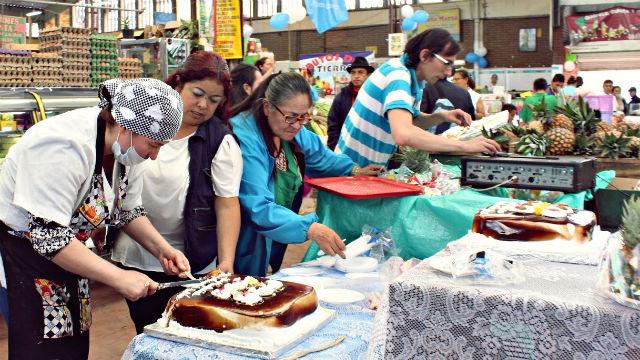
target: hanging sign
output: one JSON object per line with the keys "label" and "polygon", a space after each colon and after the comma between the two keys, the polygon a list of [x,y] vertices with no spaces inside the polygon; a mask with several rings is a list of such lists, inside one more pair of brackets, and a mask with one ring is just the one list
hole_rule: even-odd
{"label": "hanging sign", "polygon": [[570,36],[584,42],[599,41],[622,40],[640,40],[640,9],[635,9],[618,6],[600,12],[580,15],[568,16],[566,22],[570,32]]}
{"label": "hanging sign", "polygon": [[240,59],[243,57],[242,46],[243,45],[242,38],[241,5],[239,0],[213,0],[213,4],[214,12],[212,16],[213,20],[213,47],[214,51],[226,59]]}

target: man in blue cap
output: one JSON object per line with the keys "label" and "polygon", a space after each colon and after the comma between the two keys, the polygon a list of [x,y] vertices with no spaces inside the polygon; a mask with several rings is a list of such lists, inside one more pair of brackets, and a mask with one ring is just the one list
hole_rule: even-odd
{"label": "man in blue cap", "polygon": [[343,124],[355,100],[360,88],[375,69],[369,64],[365,57],[356,57],[351,65],[345,69],[351,74],[351,81],[348,86],[344,87],[339,94],[335,97],[328,115],[328,140],[327,145],[332,151],[337,144]]}

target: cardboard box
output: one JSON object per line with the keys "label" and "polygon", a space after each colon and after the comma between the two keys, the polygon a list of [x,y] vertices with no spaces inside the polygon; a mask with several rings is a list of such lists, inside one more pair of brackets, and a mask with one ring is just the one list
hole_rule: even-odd
{"label": "cardboard box", "polygon": [[604,230],[617,230],[621,224],[623,203],[629,196],[635,196],[640,197],[640,190],[633,190],[640,183],[640,179],[628,178],[623,178],[615,177],[607,188],[598,190],[595,195],[596,209],[598,219],[598,223]]}

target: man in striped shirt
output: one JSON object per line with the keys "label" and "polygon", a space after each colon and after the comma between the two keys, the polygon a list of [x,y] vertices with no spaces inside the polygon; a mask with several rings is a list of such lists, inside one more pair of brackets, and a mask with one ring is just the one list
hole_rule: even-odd
{"label": "man in striped shirt", "polygon": [[[405,53],[402,57],[389,60],[381,66],[369,77],[360,90],[353,106],[346,119],[335,152],[346,154],[362,167],[371,164],[385,165],[398,146],[408,146],[432,152],[467,153],[494,153],[500,151],[500,146],[492,140],[481,137],[466,141],[452,140],[421,130],[447,121],[466,126],[470,124],[471,116],[459,109],[435,113],[430,115],[420,112],[420,104],[425,81],[432,84],[445,77],[450,72],[455,56],[460,50],[459,45],[445,29],[429,29],[413,38],[406,44]],[[414,126],[414,121],[421,123],[420,127]]]}

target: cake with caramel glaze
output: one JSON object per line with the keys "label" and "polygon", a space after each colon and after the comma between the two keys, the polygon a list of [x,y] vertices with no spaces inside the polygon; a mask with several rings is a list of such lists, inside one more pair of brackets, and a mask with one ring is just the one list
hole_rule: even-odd
{"label": "cake with caramel glaze", "polygon": [[163,315],[167,325],[172,320],[185,327],[213,330],[217,332],[222,332],[226,330],[243,328],[280,327],[290,326],[303,317],[314,312],[318,306],[318,299],[314,288],[303,284],[242,275],[233,275],[219,271],[209,274],[200,283],[190,286],[170,299]]}
{"label": "cake with caramel glaze", "polygon": [[565,204],[554,204],[538,201],[529,201],[520,203],[508,202],[500,202],[478,211],[474,217],[471,231],[500,240],[517,240],[521,241],[540,240],[568,240],[583,243],[591,240],[593,229],[596,224],[596,218],[594,212],[574,209]]}

